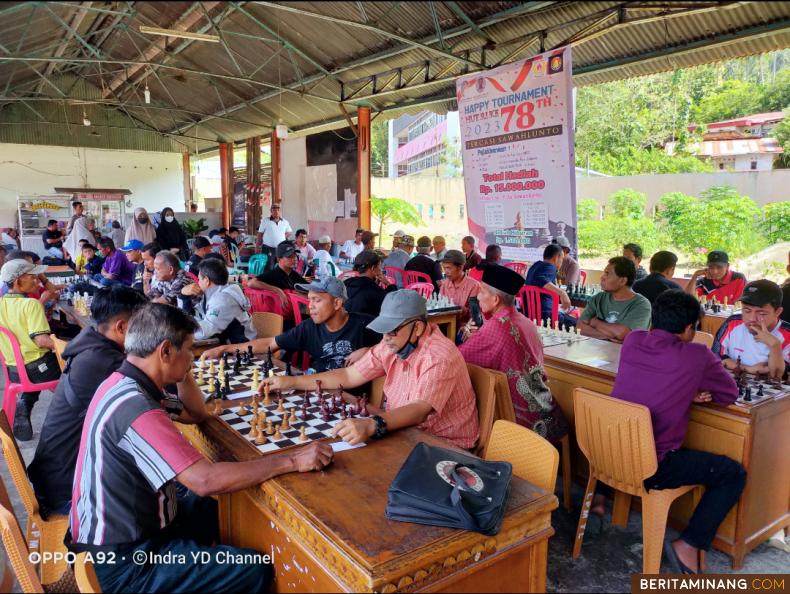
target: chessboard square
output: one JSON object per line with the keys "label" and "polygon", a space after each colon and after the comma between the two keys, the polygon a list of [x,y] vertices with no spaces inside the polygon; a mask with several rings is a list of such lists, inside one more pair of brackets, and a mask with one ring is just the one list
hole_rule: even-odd
{"label": "chessboard square", "polygon": [[280,440],[278,440],[274,443],[280,448],[284,448],[292,446],[296,444],[292,439],[284,438]]}
{"label": "chessboard square", "polygon": [[326,432],[332,430],[332,425],[328,423],[323,422],[316,424],[311,424],[309,432]]}

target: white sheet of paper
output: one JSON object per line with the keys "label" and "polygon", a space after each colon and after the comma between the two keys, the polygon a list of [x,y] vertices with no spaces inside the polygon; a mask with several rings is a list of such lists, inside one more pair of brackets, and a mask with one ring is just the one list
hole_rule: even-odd
{"label": "white sheet of paper", "polygon": [[583,364],[594,367],[603,367],[612,363],[607,360],[591,358],[586,360],[582,361]]}
{"label": "white sheet of paper", "polygon": [[363,442],[356,445],[352,445],[344,441],[337,442],[333,442],[330,444],[332,448],[335,453],[358,448],[366,446],[367,444]]}

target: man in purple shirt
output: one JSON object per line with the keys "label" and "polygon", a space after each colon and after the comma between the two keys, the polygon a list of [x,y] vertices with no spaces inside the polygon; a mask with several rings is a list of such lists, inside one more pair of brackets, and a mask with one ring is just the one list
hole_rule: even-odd
{"label": "man in purple shirt", "polygon": [[745,484],[746,473],[741,465],[728,457],[681,447],[687,430],[692,403],[711,402],[726,405],[733,403],[738,397],[737,385],[715,354],[703,344],[692,342],[700,315],[700,306],[696,299],[679,288],[666,291],[657,297],[652,310],[652,329],[631,331],[623,342],[619,367],[612,393],[614,397],[646,406],[650,409],[658,463],[657,472],[643,482],[647,489],[671,489],[686,485],[704,485],[705,491],[686,528],[677,540],[665,543],[665,551],[676,572],[695,573],[699,571],[699,550],[708,550],[719,525],[740,496]]}
{"label": "man in purple shirt", "polygon": [[95,275],[95,279],[103,285],[108,286],[117,283],[121,283],[127,286],[131,286],[134,280],[136,266],[128,260],[125,254],[117,250],[112,239],[108,237],[102,237],[98,242],[101,254],[104,258],[104,263],[100,274]]}

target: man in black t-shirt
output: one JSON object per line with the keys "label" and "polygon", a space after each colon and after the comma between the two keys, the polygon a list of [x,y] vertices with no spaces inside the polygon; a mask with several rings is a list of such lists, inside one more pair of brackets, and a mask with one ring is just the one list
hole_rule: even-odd
{"label": "man in black t-shirt", "polygon": [[674,289],[680,289],[681,287],[672,281],[674,274],[676,265],[678,258],[674,253],[667,251],[658,251],[650,258],[650,274],[644,278],[635,282],[632,288],[633,291],[644,296],[653,304],[656,298],[662,293],[667,290]]}
{"label": "man in black t-shirt", "polygon": [[265,353],[270,349],[274,352],[280,348],[290,352],[304,351],[310,354],[312,367],[318,372],[340,368],[357,360],[371,347],[380,341],[381,335],[367,329],[367,325],[373,320],[372,316],[359,313],[348,313],[343,306],[347,298],[345,285],[335,277],[327,277],[309,284],[301,285],[297,288],[308,292],[310,317],[294,328],[276,337],[256,339],[248,343],[222,346],[206,351],[205,356],[210,359],[218,357],[224,352],[244,351],[251,344],[255,353]]}
{"label": "man in black t-shirt", "polygon": [[408,271],[414,271],[426,274],[431,278],[434,286],[434,292],[439,292],[439,287],[438,283],[442,280],[443,276],[440,263],[429,257],[432,247],[431,239],[426,236],[421,236],[417,242],[417,255],[413,256],[406,264],[404,269]]}
{"label": "man in black t-shirt", "polygon": [[290,309],[289,300],[283,291],[287,290],[296,290],[298,284],[305,284],[309,281],[295,271],[297,260],[297,249],[294,242],[286,240],[280,243],[276,248],[277,266],[247,281],[249,288],[269,290],[279,295],[283,309]]}
{"label": "man in black t-shirt", "polygon": [[49,256],[60,259],[64,258],[62,247],[63,245],[63,234],[58,228],[58,224],[56,220],[49,220],[46,229],[41,236],[46,250]]}
{"label": "man in black t-shirt", "polygon": [[212,253],[212,245],[208,238],[202,236],[198,236],[194,238],[192,245],[192,254],[184,267],[186,271],[196,275],[198,274],[198,267],[200,263],[208,254]]}

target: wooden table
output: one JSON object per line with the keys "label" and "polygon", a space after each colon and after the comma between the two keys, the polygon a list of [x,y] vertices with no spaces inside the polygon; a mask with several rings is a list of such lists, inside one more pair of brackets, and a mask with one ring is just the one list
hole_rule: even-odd
{"label": "wooden table", "polygon": [[50,277],[60,277],[77,276],[74,270],[68,266],[64,265],[62,266],[47,266],[47,269],[44,273],[45,276]]}
{"label": "wooden table", "polygon": [[740,313],[740,310],[734,310],[732,311],[717,313],[706,312],[700,323],[700,329],[705,332],[712,334],[715,337],[718,331],[726,320],[735,313]]}
{"label": "wooden table", "polygon": [[[556,497],[514,476],[506,515],[499,535],[487,536],[478,533],[392,521],[384,517],[388,487],[411,450],[420,441],[448,448],[454,447],[414,428],[396,432],[381,441],[372,441],[365,447],[337,454],[332,464],[324,472],[282,475],[261,485],[219,498],[221,542],[273,553],[276,577],[273,592],[353,592],[440,591],[467,592],[545,591],[548,539],[552,534],[551,513],[557,506]],[[253,446],[214,416],[200,426],[180,426],[187,438],[211,461],[251,460],[262,455]]]}
{"label": "wooden table", "polygon": [[[733,569],[740,569],[746,554],[780,529],[790,525],[790,396],[764,401],[747,408],[734,405],[692,404],[689,426],[684,445],[690,448],[726,455],[742,464],[747,470],[747,483],[741,498],[724,520],[713,542],[714,547],[731,556]],[[606,394],[611,392],[619,363],[621,345],[595,339],[589,339],[569,345],[559,345],[545,348],[545,364],[551,390],[570,423],[574,425],[573,404],[573,389],[583,387]],[[700,496],[698,492],[692,492],[677,500],[670,510],[670,524],[677,528],[685,527]],[[586,468],[586,462],[573,441],[575,470]]]}
{"label": "wooden table", "polygon": [[461,311],[460,307],[456,310],[434,313],[428,313],[428,321],[435,324],[440,327],[448,338],[454,342],[457,332],[457,323],[458,315]]}

